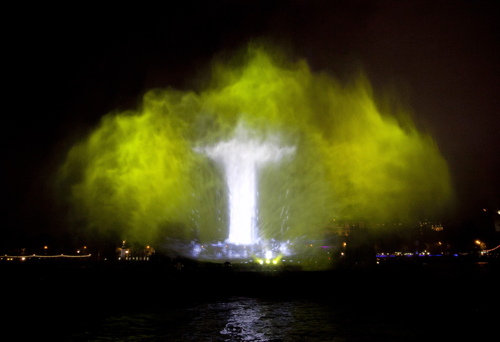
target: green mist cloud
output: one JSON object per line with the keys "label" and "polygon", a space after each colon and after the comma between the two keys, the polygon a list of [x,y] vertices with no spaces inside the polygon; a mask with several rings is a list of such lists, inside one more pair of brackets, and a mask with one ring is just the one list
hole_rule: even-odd
{"label": "green mist cloud", "polygon": [[148,242],[159,236],[188,240],[196,238],[202,241],[224,240],[227,236],[227,193],[221,169],[205,156],[194,151],[196,147],[215,143],[231,136],[234,129],[241,122],[264,138],[277,137],[285,146],[296,146],[294,156],[263,168],[259,176],[259,228],[264,237],[284,240],[300,236],[312,237],[320,236],[333,219],[370,222],[409,221],[442,213],[453,199],[449,168],[432,138],[416,129],[407,113],[382,112],[375,101],[369,82],[362,75],[347,87],[328,75],[312,73],[305,61],[293,63],[267,52],[261,48],[250,47],[242,60],[237,63],[214,63],[211,83],[200,91],[187,92],[168,89],[152,90],[144,96],[142,105],[137,110],[108,114],[88,136],[70,149],[59,173],[59,187],[72,209],[70,224],[80,224],[94,231],[114,231],[124,237]]}

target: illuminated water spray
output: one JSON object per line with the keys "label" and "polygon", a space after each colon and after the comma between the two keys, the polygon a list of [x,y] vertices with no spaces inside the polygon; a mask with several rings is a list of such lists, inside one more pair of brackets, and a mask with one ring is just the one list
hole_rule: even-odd
{"label": "illuminated water spray", "polygon": [[229,194],[229,236],[226,242],[239,245],[251,245],[256,243],[259,237],[257,223],[258,212],[257,203],[258,196],[257,185],[257,175],[260,168],[270,162],[277,162],[284,156],[294,153],[295,147],[280,147],[273,139],[266,141],[251,137],[249,131],[239,123],[231,140],[220,142],[212,146],[197,149],[204,153],[223,167],[226,182]]}
{"label": "illuminated water spray", "polygon": [[[433,138],[418,131],[406,111],[391,112],[392,105],[381,106],[387,110],[382,112],[367,78],[362,77],[346,85],[324,73],[313,73],[305,61],[289,62],[279,54],[275,58],[263,49],[251,45],[246,56],[228,64],[217,62],[206,88],[195,91],[182,91],[169,88],[152,90],[144,95],[143,102],[137,109],[107,114],[89,135],[69,148],[65,161],[58,169],[54,190],[63,214],[68,212],[68,225],[78,233],[83,226],[92,234],[102,234],[102,238],[117,235],[145,245],[156,244],[172,255],[180,255],[200,260],[240,260],[246,262],[251,258],[267,261],[286,256],[287,261],[310,260],[311,253],[329,252],[315,249],[323,239],[336,231],[337,225],[332,223],[333,218],[348,222],[365,222],[369,229],[383,229],[376,223],[406,221],[409,226],[423,215],[434,216],[445,212],[453,200],[453,190],[448,166]],[[287,144],[271,132],[270,127],[286,129]],[[226,183],[228,198],[218,198],[221,181]],[[221,223],[228,221],[228,234],[221,239]],[[210,161],[217,163],[224,176],[221,180]],[[240,123],[229,136],[224,135],[237,119]],[[220,212],[227,212],[227,220],[220,217]],[[228,209],[222,210],[221,203],[227,203]]]}

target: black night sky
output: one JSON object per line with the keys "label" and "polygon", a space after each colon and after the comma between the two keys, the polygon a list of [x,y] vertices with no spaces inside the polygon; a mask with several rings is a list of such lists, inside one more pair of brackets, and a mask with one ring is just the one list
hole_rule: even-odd
{"label": "black night sky", "polygon": [[500,7],[497,1],[257,1],[239,0],[235,1],[188,1],[176,6],[151,7],[130,5],[118,8],[85,7],[59,8],[46,6],[11,9],[3,14],[9,19],[3,23],[3,89],[1,195],[0,246],[7,247],[25,239],[34,239],[64,230],[61,217],[53,208],[50,189],[53,173],[71,144],[97,124],[102,116],[111,111],[137,107],[143,92],[155,87],[194,88],[215,55],[240,49],[251,39],[265,39],[283,47],[294,58],[305,58],[313,70],[327,72],[342,80],[349,80],[361,66],[371,81],[376,93],[390,92],[398,95],[413,111],[413,118],[420,129],[432,135],[450,166],[459,199],[457,209],[446,219],[458,224],[470,220],[483,209],[500,210],[499,97],[500,61]]}

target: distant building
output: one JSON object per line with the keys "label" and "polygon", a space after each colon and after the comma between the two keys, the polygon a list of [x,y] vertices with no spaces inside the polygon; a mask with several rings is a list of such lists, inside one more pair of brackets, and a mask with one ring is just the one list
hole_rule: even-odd
{"label": "distant building", "polygon": [[140,247],[136,247],[132,248],[127,246],[126,241],[122,241],[122,246],[116,249],[117,255],[118,260],[127,260],[144,261],[148,261],[153,254],[155,253],[155,249],[150,246]]}

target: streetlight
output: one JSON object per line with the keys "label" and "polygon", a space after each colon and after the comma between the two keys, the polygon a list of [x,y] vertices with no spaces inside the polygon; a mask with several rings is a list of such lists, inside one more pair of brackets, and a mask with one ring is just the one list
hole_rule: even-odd
{"label": "streetlight", "polygon": [[476,241],[475,239],[475,243],[478,247],[480,251],[482,251],[486,249],[486,243],[482,241],[477,239]]}

